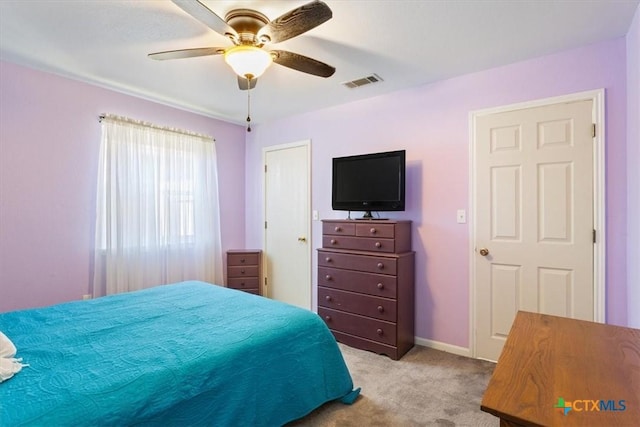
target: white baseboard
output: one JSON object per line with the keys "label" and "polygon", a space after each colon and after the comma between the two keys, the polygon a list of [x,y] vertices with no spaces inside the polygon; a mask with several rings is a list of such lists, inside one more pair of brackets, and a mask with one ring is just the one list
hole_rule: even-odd
{"label": "white baseboard", "polygon": [[415,344],[454,354],[467,357],[472,357],[470,349],[441,342],[422,338],[415,337]]}

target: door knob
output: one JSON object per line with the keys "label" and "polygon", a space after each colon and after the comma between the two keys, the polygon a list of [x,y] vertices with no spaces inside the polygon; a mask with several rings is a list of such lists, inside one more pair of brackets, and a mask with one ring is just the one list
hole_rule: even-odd
{"label": "door knob", "polygon": [[306,237],[298,237],[298,241],[301,242],[306,242]]}
{"label": "door knob", "polygon": [[486,248],[481,248],[479,251],[480,255],[485,256],[487,256],[489,254],[489,250]]}

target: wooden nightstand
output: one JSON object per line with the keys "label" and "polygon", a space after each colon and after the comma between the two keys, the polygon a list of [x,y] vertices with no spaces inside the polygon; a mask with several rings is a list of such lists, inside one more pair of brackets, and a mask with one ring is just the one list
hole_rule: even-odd
{"label": "wooden nightstand", "polygon": [[261,250],[227,250],[227,288],[236,289],[255,294],[260,295],[261,261]]}

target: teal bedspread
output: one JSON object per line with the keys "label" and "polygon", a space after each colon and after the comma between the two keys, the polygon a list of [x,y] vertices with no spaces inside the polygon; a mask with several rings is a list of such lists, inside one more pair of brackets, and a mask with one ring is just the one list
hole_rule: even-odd
{"label": "teal bedspread", "polygon": [[320,318],[312,312],[264,298],[200,282],[184,282],[140,291],[42,308],[0,313],[0,328],[14,343],[23,362],[30,365],[0,385],[0,426],[27,425],[66,426],[141,425],[279,426],[304,416],[325,402],[338,399],[351,403],[359,390],[353,391],[352,380],[335,340]]}

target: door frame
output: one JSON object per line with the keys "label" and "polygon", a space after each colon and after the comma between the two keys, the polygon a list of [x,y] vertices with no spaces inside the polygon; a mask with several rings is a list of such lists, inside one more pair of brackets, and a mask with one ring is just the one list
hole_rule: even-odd
{"label": "door frame", "polygon": [[491,108],[472,111],[469,114],[469,208],[470,212],[469,231],[470,299],[469,320],[470,326],[469,340],[471,357],[476,358],[476,267],[478,260],[476,253],[476,184],[474,179],[476,171],[476,120],[481,116],[555,104],[589,100],[593,102],[592,118],[595,128],[593,151],[593,202],[594,228],[596,232],[596,240],[593,247],[593,280],[594,322],[604,323],[606,319],[606,295],[605,291],[606,275],[606,195],[605,178],[606,174],[605,151],[605,89],[588,91],[512,104]]}
{"label": "door frame", "polygon": [[[311,163],[311,140],[307,139],[294,142],[264,147],[262,150],[262,161],[263,169],[262,178],[263,200],[263,221],[266,225],[267,211],[267,200],[266,175],[265,173],[267,153],[277,151],[301,147],[307,147],[307,156],[306,160],[307,166],[307,183],[308,183],[306,204],[307,208],[307,212],[311,213],[311,191],[312,185],[311,180],[312,176]],[[311,248],[312,244],[311,231],[311,216],[309,215],[306,222],[307,250],[306,256],[309,260],[309,266],[307,274],[310,291],[309,308],[311,310],[313,298],[312,279],[312,253]],[[263,227],[263,232],[264,252],[262,258],[262,266],[263,278],[260,284],[261,294],[270,297],[268,293],[270,280],[269,273],[267,267],[267,228]]]}

